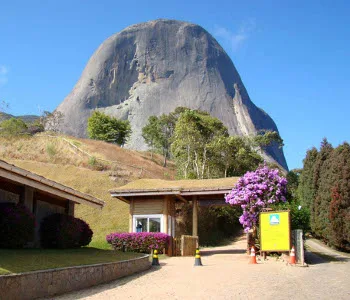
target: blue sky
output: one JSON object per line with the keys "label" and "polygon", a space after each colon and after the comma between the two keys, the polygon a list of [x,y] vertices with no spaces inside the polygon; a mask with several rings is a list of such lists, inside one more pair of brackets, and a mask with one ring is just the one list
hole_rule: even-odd
{"label": "blue sky", "polygon": [[322,138],[326,137],[335,145],[350,140],[350,127],[348,119],[350,108],[349,94],[350,48],[350,1],[248,1],[189,1],[103,1],[75,0],[45,1],[13,1],[2,1],[0,12],[0,99],[10,103],[9,114],[39,114],[40,110],[53,110],[73,88],[90,56],[106,38],[132,24],[159,18],[165,18],[189,21],[201,25],[217,39],[232,59],[254,103],[270,114],[275,121],[285,142],[284,152],[290,169],[301,167],[306,150],[320,144]]}

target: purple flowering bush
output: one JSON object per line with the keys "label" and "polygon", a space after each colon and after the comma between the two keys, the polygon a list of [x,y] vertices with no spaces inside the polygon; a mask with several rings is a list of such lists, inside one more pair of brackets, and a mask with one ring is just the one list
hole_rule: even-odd
{"label": "purple flowering bush", "polygon": [[88,245],[91,241],[93,233],[88,224],[84,221],[78,218],[71,216],[59,213],[55,213],[43,219],[40,229],[40,239],[42,247],[47,248],[58,248],[62,249],[71,248],[75,248]]}
{"label": "purple flowering bush", "polygon": [[22,248],[28,244],[26,243],[32,242],[34,238],[35,228],[36,223],[34,215],[22,204],[8,203],[0,203],[0,248]]}
{"label": "purple flowering bush", "polygon": [[239,221],[243,226],[246,233],[257,224],[259,213],[262,209],[279,202],[286,202],[287,184],[287,179],[284,177],[279,175],[279,169],[270,169],[267,165],[263,165],[253,172],[248,172],[242,177],[239,180],[233,189],[225,198],[226,202],[232,205],[239,205],[243,208],[243,213],[239,219]]}
{"label": "purple flowering bush", "polygon": [[151,249],[156,249],[162,252],[162,250],[167,248],[170,237],[169,235],[163,233],[147,232],[141,232],[137,233],[112,233],[106,236],[107,242],[112,245],[115,250],[123,250],[123,246],[124,242],[126,251],[135,252],[146,253],[150,253]]}

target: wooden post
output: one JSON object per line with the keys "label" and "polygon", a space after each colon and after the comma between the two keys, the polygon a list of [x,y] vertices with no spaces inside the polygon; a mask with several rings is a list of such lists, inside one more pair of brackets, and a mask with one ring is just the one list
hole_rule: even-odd
{"label": "wooden post", "polygon": [[169,234],[168,229],[168,224],[169,206],[169,196],[165,196],[163,204],[163,227],[164,225],[163,232],[170,235],[171,235],[171,231]]}
{"label": "wooden post", "polygon": [[31,212],[35,212],[33,210],[34,189],[31,187],[27,186],[26,185],[20,195],[20,203],[24,204]]}
{"label": "wooden post", "polygon": [[66,207],[66,213],[71,216],[74,216],[74,211],[75,205],[73,201],[68,200]]}
{"label": "wooden post", "polygon": [[134,200],[132,199],[130,200],[129,209],[129,231],[130,233],[133,232],[133,216],[134,204]]}
{"label": "wooden post", "polygon": [[192,236],[198,236],[198,205],[197,196],[193,196],[192,200],[193,214],[193,221],[192,219],[193,225],[192,232]]}

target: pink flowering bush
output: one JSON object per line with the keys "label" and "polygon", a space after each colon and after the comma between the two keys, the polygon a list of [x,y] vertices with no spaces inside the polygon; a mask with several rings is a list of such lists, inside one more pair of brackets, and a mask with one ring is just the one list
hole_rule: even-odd
{"label": "pink flowering bush", "polygon": [[257,224],[259,213],[262,209],[267,207],[271,204],[274,204],[280,202],[286,202],[287,184],[287,179],[284,177],[279,175],[279,169],[271,169],[267,166],[263,165],[253,172],[248,172],[242,177],[239,180],[233,189],[225,198],[226,202],[232,205],[239,205],[243,208],[243,213],[239,219],[239,221],[243,226],[245,232],[248,232],[251,228]]}
{"label": "pink flowering bush", "polygon": [[112,245],[115,250],[123,250],[123,244],[125,244],[126,251],[145,253],[150,253],[151,249],[156,249],[161,251],[167,247],[170,237],[169,235],[163,233],[145,232],[138,233],[112,233],[106,236],[107,242]]}

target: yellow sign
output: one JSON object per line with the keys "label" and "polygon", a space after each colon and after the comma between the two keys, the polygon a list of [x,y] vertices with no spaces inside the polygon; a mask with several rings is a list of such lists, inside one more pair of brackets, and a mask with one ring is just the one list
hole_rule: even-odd
{"label": "yellow sign", "polygon": [[261,251],[266,251],[270,252],[277,251],[290,251],[290,216],[289,211],[285,211],[281,212],[275,211],[277,212],[264,212],[260,213],[260,233]]}

